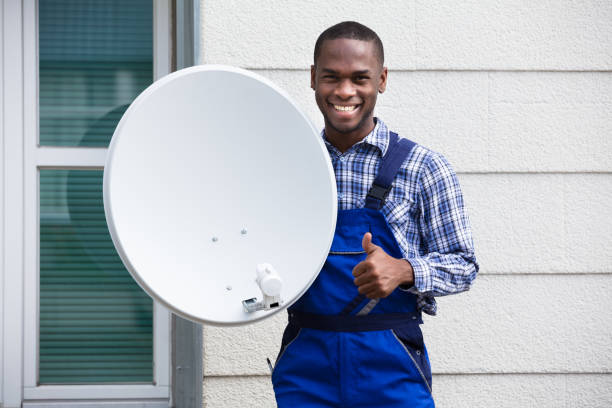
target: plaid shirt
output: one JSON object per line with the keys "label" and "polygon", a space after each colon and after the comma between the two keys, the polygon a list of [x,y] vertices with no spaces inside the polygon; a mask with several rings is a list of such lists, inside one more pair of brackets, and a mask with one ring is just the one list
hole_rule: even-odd
{"label": "plaid shirt", "polygon": [[[413,288],[405,289],[418,295],[418,308],[431,315],[436,315],[437,307],[434,297],[458,293],[469,289],[478,272],[478,265],[475,258],[470,226],[464,207],[463,198],[456,175],[450,165],[443,156],[417,144],[403,164],[395,179],[382,211],[390,226],[404,257],[413,267],[415,280]],[[376,119],[376,126],[370,134],[343,153],[328,142],[322,130],[322,135],[330,155],[336,176],[338,196],[338,210],[364,208],[366,195],[376,176],[382,156],[386,153],[389,141],[389,132],[386,126],[380,119]]]}

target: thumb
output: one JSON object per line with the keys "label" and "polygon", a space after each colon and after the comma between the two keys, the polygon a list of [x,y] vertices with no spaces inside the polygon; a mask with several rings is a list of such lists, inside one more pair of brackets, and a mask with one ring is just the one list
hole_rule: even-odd
{"label": "thumb", "polygon": [[375,251],[378,247],[378,246],[372,243],[372,233],[368,232],[364,234],[362,241],[362,246],[364,250],[368,255]]}

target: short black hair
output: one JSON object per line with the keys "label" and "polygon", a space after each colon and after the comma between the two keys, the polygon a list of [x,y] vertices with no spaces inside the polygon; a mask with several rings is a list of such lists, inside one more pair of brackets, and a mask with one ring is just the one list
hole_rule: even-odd
{"label": "short black hair", "polygon": [[331,40],[344,38],[349,39],[354,39],[364,41],[373,41],[378,55],[377,57],[382,67],[384,63],[384,50],[382,42],[377,34],[371,29],[364,25],[354,21],[344,21],[328,28],[320,34],[315,44],[314,53],[314,63],[315,65],[320,54],[322,45],[325,40]]}

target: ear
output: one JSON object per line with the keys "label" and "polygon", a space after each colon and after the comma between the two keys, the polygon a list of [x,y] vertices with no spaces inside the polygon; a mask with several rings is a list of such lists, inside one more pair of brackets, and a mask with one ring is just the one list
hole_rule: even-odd
{"label": "ear", "polygon": [[316,71],[315,65],[311,65],[311,83],[310,87],[314,90],[315,89],[315,85]]}
{"label": "ear", "polygon": [[387,67],[383,67],[380,74],[378,86],[378,92],[382,94],[386,89],[388,72]]}

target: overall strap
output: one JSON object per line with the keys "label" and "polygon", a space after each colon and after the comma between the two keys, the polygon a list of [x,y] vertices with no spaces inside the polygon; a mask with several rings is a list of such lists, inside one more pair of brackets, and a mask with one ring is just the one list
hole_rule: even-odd
{"label": "overall strap", "polygon": [[[365,207],[372,209],[379,210],[384,204],[387,196],[391,190],[393,181],[397,173],[415,145],[415,143],[407,139],[400,139],[397,133],[390,132],[389,143],[386,154],[382,158],[378,173],[366,197]],[[358,294],[339,314],[343,316],[349,316],[361,302],[366,298],[364,294]],[[379,299],[368,302],[356,315],[360,316],[368,314],[377,304]]]}
{"label": "overall strap", "polygon": [[400,139],[396,133],[390,132],[389,144],[386,153],[382,159],[378,173],[366,197],[365,207],[368,208],[378,210],[383,207],[385,200],[391,189],[393,181],[404,161],[410,153],[415,145],[415,143],[407,139]]}

